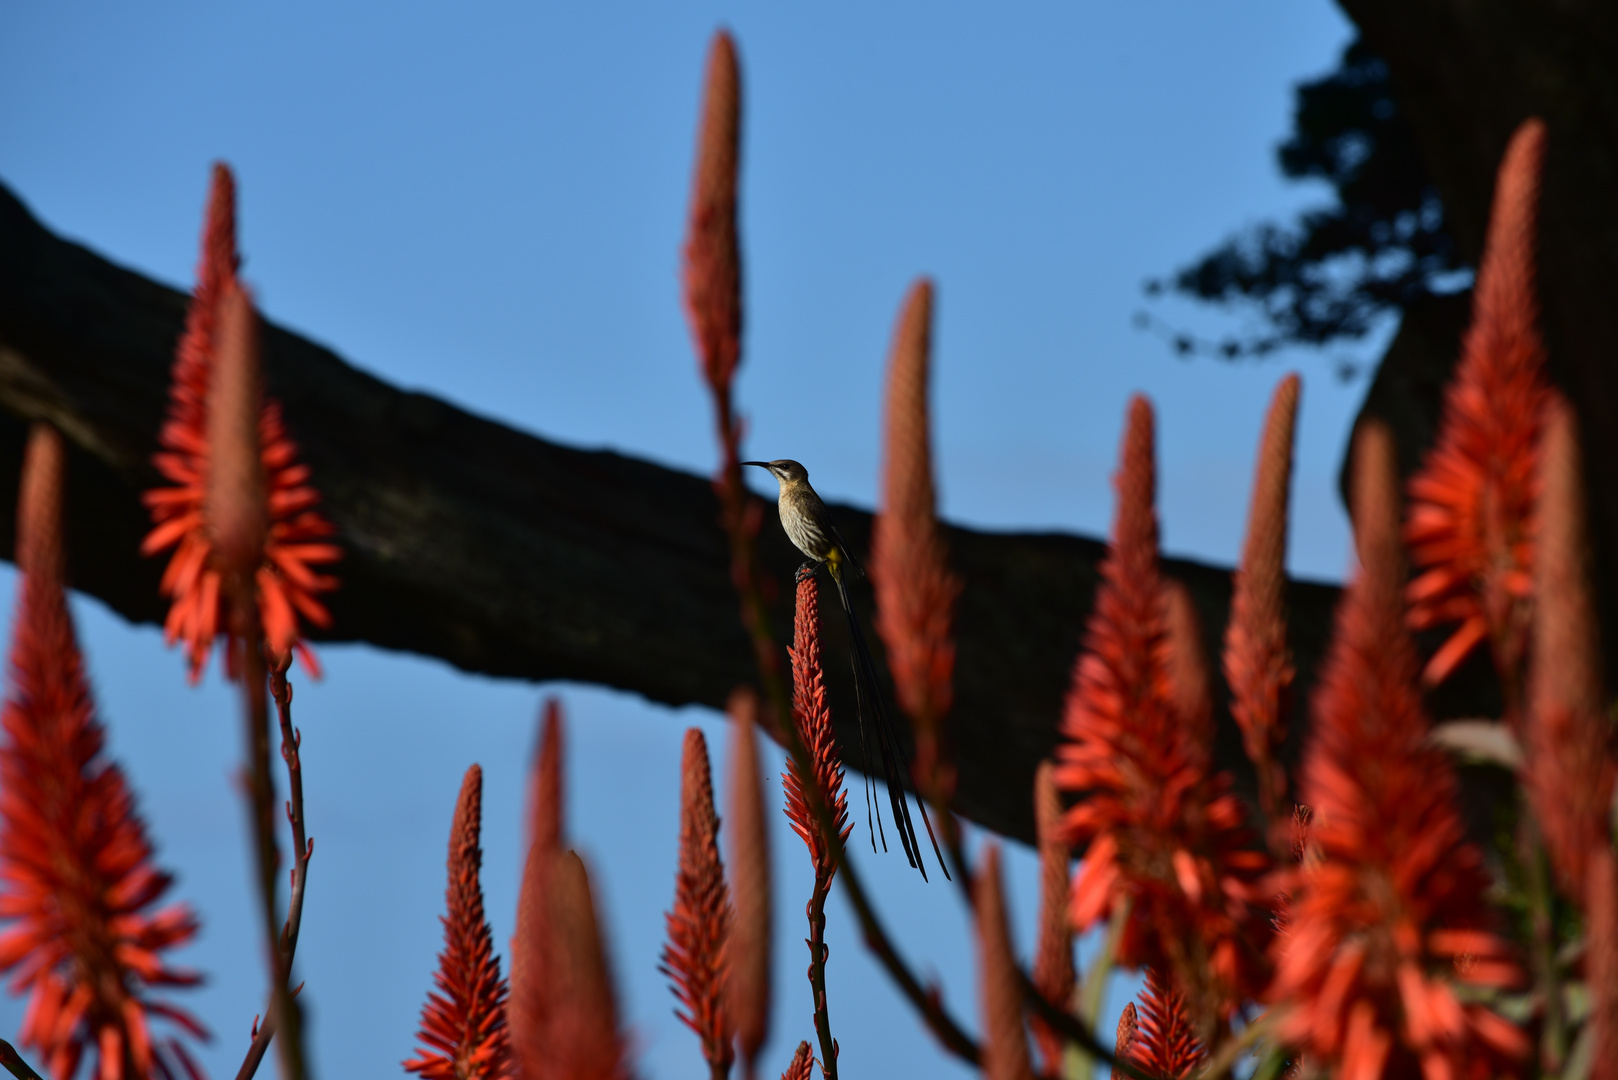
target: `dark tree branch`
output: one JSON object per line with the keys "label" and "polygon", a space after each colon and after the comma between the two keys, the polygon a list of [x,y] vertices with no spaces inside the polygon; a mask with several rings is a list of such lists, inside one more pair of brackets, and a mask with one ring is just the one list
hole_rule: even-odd
{"label": "dark tree branch", "polygon": [[[466,671],[536,680],[567,678],[632,690],[656,702],[722,707],[733,687],[756,678],[752,651],[739,621],[718,504],[708,479],[617,454],[563,447],[478,417],[432,397],[393,388],[303,337],[266,323],[263,364],[344,546],[331,638],[440,658]],[[67,531],[74,585],[134,622],[160,622],[159,563],[137,555],[150,522],[138,495],[158,480],[149,460],[165,405],[170,365],[188,297],[50,234],[0,185],[0,544],[10,545],[12,495],[28,421],[46,419],[63,431],[71,447]],[[966,586],[958,608],[957,699],[946,730],[961,772],[955,809],[992,830],[1032,839],[1031,790],[1034,767],[1051,749],[1104,547],[1095,540],[1059,534],[996,534],[950,527],[946,543]],[[1291,589],[1294,646],[1306,684],[1327,636],[1335,589],[1297,582]],[[1164,569],[1188,584],[1216,656],[1230,590],[1228,570],[1168,559]],[[759,539],[765,577],[782,585],[774,610],[779,641],[790,636],[790,580],[799,558],[772,519]],[[868,548],[870,514],[838,506],[841,528],[857,552]],[[1233,727],[1223,723],[1219,763],[1246,769]],[[861,768],[856,732],[839,730],[845,761]]]}

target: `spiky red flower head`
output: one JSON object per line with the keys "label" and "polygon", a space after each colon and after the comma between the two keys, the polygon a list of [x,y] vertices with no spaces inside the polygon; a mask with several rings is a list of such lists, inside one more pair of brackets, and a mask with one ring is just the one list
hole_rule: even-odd
{"label": "spiky red flower head", "polygon": [[554,964],[550,974],[556,1012],[546,1052],[555,1076],[569,1080],[628,1080],[627,1042],[618,1026],[616,996],[607,961],[607,954],[586,869],[580,855],[570,850],[557,857],[551,878],[549,904]]}
{"label": "spiky red flower head", "polygon": [[1618,1075],[1618,866],[1614,866],[1610,817],[1618,765],[1614,760],[1602,667],[1577,426],[1571,405],[1554,391],[1547,411],[1541,459],[1540,531],[1536,540],[1529,703],[1524,735],[1524,787],[1561,885],[1584,913],[1588,948],[1584,965],[1592,1006],[1590,1020],[1599,1080]]}
{"label": "spiky red flower head", "polygon": [[799,1046],[787,1068],[782,1075],[782,1080],[810,1080],[815,1059],[809,1043],[801,1040]]}
{"label": "spiky red flower head", "polygon": [[1268,865],[1264,854],[1251,848],[1242,810],[1223,775],[1209,777],[1209,717],[1182,715],[1171,674],[1173,659],[1165,589],[1158,570],[1151,408],[1144,398],[1132,400],[1116,481],[1118,499],[1112,541],[1065,710],[1055,776],[1059,786],[1080,798],[1064,819],[1068,841],[1089,846],[1073,884],[1071,916],[1076,929],[1085,930],[1127,899],[1131,914],[1120,946],[1119,961],[1130,966],[1148,964],[1177,973],[1193,995],[1194,1007],[1209,1021],[1259,989],[1264,978],[1262,955],[1269,933],[1260,881]]}
{"label": "spiky red flower head", "polygon": [[750,688],[734,690],[728,704],[732,735],[727,829],[734,916],[731,929],[727,1007],[736,1029],[738,1045],[751,1076],[752,1064],[768,1036],[771,998],[772,942],[771,861],[763,790],[758,766],[757,731],[760,701]]}
{"label": "spiky red flower head", "polygon": [[419,1029],[420,1054],[402,1066],[428,1080],[499,1080],[512,1074],[506,1019],[507,984],[501,976],[485,912],[480,881],[481,853],[480,842],[482,773],[475,763],[465,773],[455,812],[449,846],[444,946],[434,978],[438,991],[429,993]]}
{"label": "spiky red flower head", "polygon": [[952,703],[955,648],[951,630],[954,605],[962,583],[948,568],[945,547],[936,515],[928,403],[932,284],[923,278],[909,290],[894,337],[888,372],[882,504],[873,524],[871,575],[877,602],[877,628],[885,644],[898,702],[915,723],[918,750],[915,771],[926,789],[936,787],[938,762],[937,729]]}
{"label": "spiky red flower head", "polygon": [[175,548],[160,586],[172,602],[164,630],[169,643],[184,640],[191,680],[198,680],[218,633],[232,631],[226,609],[231,575],[249,575],[266,642],[280,656],[291,650],[318,676],[318,663],[299,639],[298,619],[325,628],[331,619],[316,595],[334,588],[336,580],[314,569],[337,560],[340,550],[327,541],[336,531],[315,508],[320,499],[285,430],[278,403],[262,395],[259,371],[259,325],[250,297],[235,278],[234,189],[228,170],[217,165],[195,294],[173,370],[168,417],[161,431],[154,465],[174,486],[152,489],[143,496],[156,524],[140,549],[148,556]]}
{"label": "spiky red flower head", "polygon": [[843,772],[837,753],[823,676],[821,657],[821,625],[816,577],[802,577],[797,586],[794,645],[790,652],[794,684],[793,710],[799,736],[813,762],[814,776],[808,780],[800,775],[795,761],[789,760],[787,772],[782,777],[787,804],[785,810],[793,829],[808,846],[817,876],[829,881],[836,869],[834,853],[823,834],[808,801],[806,783],[813,782],[831,812],[841,840],[846,841],[852,826],[848,821],[847,798],[842,786]]}
{"label": "spiky red flower head", "polygon": [[549,908],[553,867],[560,856],[563,827],[563,753],[564,723],[559,701],[550,698],[544,707],[536,756],[530,770],[526,830],[528,845],[519,892],[516,925],[511,944],[510,992],[507,1001],[509,1039],[519,1075],[528,1080],[544,1080],[554,1075],[549,1069],[548,1039],[556,1014],[551,972],[555,966]]}
{"label": "spiky red flower head", "polygon": [[1117,1053],[1120,1058],[1163,1080],[1187,1080],[1206,1059],[1206,1050],[1198,1040],[1183,998],[1166,976],[1148,966],[1138,1014],[1131,1003],[1120,1022]]}
{"label": "spiky red flower head", "polygon": [[1007,921],[998,846],[988,846],[972,887],[979,961],[979,977],[984,1033],[982,1069],[987,1080],[1033,1080],[1023,1020],[1023,997]]}
{"label": "spiky red flower head", "polygon": [[531,843],[524,868],[512,952],[511,988],[507,1006],[509,1035],[518,1073],[525,1080],[624,1080],[628,1076],[627,1043],[618,1026],[616,999],[586,868],[576,852],[562,850],[561,712],[554,700],[546,705],[539,753],[534,764],[529,801]]}
{"label": "spiky red flower head", "polygon": [[1308,842],[1312,854],[1296,875],[1288,932],[1277,940],[1277,975],[1270,993],[1281,1011],[1283,1037],[1306,1051],[1314,1063],[1350,1078],[1389,1075],[1470,1076],[1469,1068],[1527,1050],[1523,1032],[1479,1004],[1462,1004],[1457,984],[1505,985],[1520,978],[1504,942],[1495,936],[1485,898],[1489,883],[1479,851],[1467,841],[1454,803],[1455,781],[1447,758],[1427,743],[1428,725],[1417,683],[1417,658],[1405,628],[1396,487],[1391,436],[1375,423],[1363,425],[1355,443],[1353,512],[1361,568],[1340,602],[1333,641],[1314,696],[1314,725],[1302,772],[1301,798],[1313,811]]}
{"label": "spiky red flower head", "polygon": [[728,409],[730,386],[740,355],[742,320],[740,254],[737,221],[737,179],[739,160],[741,89],[736,47],[728,31],[715,33],[708,54],[698,146],[684,254],[684,301],[705,377],[724,409]]}
{"label": "spiky red flower head", "polygon": [[1514,134],[1500,166],[1485,251],[1475,286],[1472,324],[1465,337],[1461,360],[1447,389],[1438,436],[1421,469],[1410,481],[1411,508],[1405,534],[1419,575],[1409,584],[1410,622],[1415,629],[1459,623],[1451,637],[1430,659],[1423,675],[1430,686],[1441,682],[1479,643],[1488,640],[1502,678],[1516,680],[1527,633],[1540,430],[1546,394],[1545,353],[1536,324],[1539,310],[1535,291],[1534,244],[1545,128],[1538,120],[1528,120]]}
{"label": "spiky red flower head", "polygon": [[[1068,875],[1070,855],[1062,830],[1062,812],[1055,784],[1054,767],[1046,760],[1035,770],[1034,805],[1041,874],[1041,886],[1038,931],[1032,981],[1049,1002],[1065,1009],[1072,997],[1075,985],[1072,932],[1068,919]],[[1031,1025],[1047,1076],[1060,1075],[1066,1039],[1036,1014],[1031,1017]]]}
{"label": "spiky red flower head", "polygon": [[729,964],[728,949],[732,913],[718,843],[719,821],[714,807],[709,758],[702,731],[691,727],[686,734],[683,748],[679,858],[674,906],[666,917],[668,939],[659,970],[670,978],[673,992],[683,1010],[675,1013],[702,1040],[703,1053],[715,1077],[725,1077],[735,1057],[732,1044],[733,1026],[724,1001]]}
{"label": "spiky red flower head", "polygon": [[1293,435],[1301,381],[1295,373],[1282,380],[1274,394],[1262,435],[1241,565],[1236,571],[1223,657],[1224,673],[1231,692],[1230,710],[1242,733],[1244,747],[1257,772],[1259,801],[1277,838],[1286,823],[1286,779],[1278,756],[1286,736],[1286,709],[1294,672],[1286,637],[1284,604],[1288,493],[1292,465]]}
{"label": "spiky red flower head", "polygon": [[168,965],[163,954],[192,940],[199,923],[185,904],[156,908],[173,879],[153,865],[154,853],[122,769],[105,757],[105,733],[96,716],[63,587],[61,520],[63,450],[59,435],[40,425],[31,434],[25,461],[18,521],[17,561],[23,573],[12,651],[11,685],[0,720],[6,739],[0,749],[0,919],[9,924],[0,938],[0,971],[12,972],[11,991],[31,993],[18,1041],[42,1053],[47,1071],[62,1079],[74,1075],[87,1048],[99,1056],[97,1074],[104,1080],[193,1076],[197,1068],[179,1038],[153,1039],[151,1020],[162,1017],[201,1041],[208,1035],[191,1013],[147,996],[153,987],[195,985],[200,976]]}
{"label": "spiky red flower head", "polygon": [[1582,897],[1586,888],[1586,863],[1589,855],[1607,842],[1615,776],[1601,663],[1576,422],[1570,404],[1553,392],[1547,415],[1541,461],[1539,533],[1534,570],[1533,654],[1528,719],[1524,736],[1526,790],[1560,880],[1571,896]]}

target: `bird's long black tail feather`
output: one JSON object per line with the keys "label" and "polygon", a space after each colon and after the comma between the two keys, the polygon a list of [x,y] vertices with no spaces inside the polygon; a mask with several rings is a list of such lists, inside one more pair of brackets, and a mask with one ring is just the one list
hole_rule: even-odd
{"label": "bird's long black tail feather", "polygon": [[[873,659],[849,596],[842,574],[835,565],[827,565],[837,588],[849,631],[863,753],[867,764],[867,787],[869,808],[870,766],[874,760],[871,754],[870,733],[874,731],[877,750],[897,832],[910,864],[919,870],[926,881],[927,875],[923,856],[905,797],[907,790],[914,795],[939,864],[948,880],[950,875],[932,827],[925,802],[915,790],[909,764],[892,717],[885,704]],[[881,831],[880,812],[876,810],[877,829]],[[867,711],[871,714],[872,724],[866,724]]]}

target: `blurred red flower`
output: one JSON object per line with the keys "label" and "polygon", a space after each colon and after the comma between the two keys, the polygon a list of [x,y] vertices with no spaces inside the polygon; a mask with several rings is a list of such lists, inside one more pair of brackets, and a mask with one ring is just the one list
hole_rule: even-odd
{"label": "blurred red flower", "polygon": [[180,1038],[153,1039],[151,1019],[163,1018],[191,1037],[206,1041],[208,1033],[190,1013],[146,995],[151,987],[196,985],[201,976],[169,966],[163,954],[192,940],[199,926],[193,912],[182,903],[156,909],[173,880],[153,865],[154,854],[124,774],[105,754],[105,732],[97,720],[63,587],[61,524],[63,450],[59,435],[36,426],[26,456],[19,512],[18,563],[23,573],[12,650],[12,681],[0,720],[6,738],[0,748],[0,918],[10,925],[0,937],[0,970],[12,973],[11,990],[32,992],[18,1041],[42,1053],[47,1071],[62,1079],[74,1075],[87,1048],[98,1055],[101,1080],[201,1076]]}
{"label": "blurred red flower", "polygon": [[1420,471],[1408,482],[1411,501],[1406,537],[1418,575],[1409,585],[1411,627],[1418,629],[1458,623],[1456,630],[1428,662],[1423,675],[1429,686],[1442,682],[1479,643],[1489,640],[1500,677],[1515,684],[1527,637],[1538,480],[1539,441],[1549,386],[1545,371],[1545,351],[1537,329],[1538,304],[1535,292],[1534,241],[1545,131],[1539,120],[1528,120],[1515,133],[1500,166],[1483,260],[1477,277],[1472,324],[1465,338],[1461,360],[1446,390],[1438,436]]}
{"label": "blurred red flower", "polygon": [[1321,1067],[1337,1066],[1347,1078],[1424,1074],[1427,1078],[1468,1077],[1527,1051],[1527,1039],[1518,1028],[1480,1004],[1462,1002],[1457,984],[1508,986],[1521,980],[1506,944],[1494,935],[1486,898],[1489,881],[1480,852],[1467,841],[1454,803],[1455,782],[1447,757],[1426,742],[1429,728],[1417,682],[1417,657],[1405,627],[1395,469],[1390,435],[1375,424],[1362,428],[1355,447],[1353,516],[1362,569],[1340,601],[1333,644],[1322,669],[1314,703],[1314,728],[1302,771],[1301,801],[1310,807],[1309,857],[1296,875],[1287,932],[1277,940],[1277,975],[1270,995],[1279,1005],[1283,1036]]}
{"label": "blurred red flower", "polygon": [[1066,707],[1055,775],[1060,786],[1080,799],[1064,818],[1068,842],[1089,845],[1072,885],[1071,915],[1075,929],[1085,930],[1127,899],[1131,915],[1119,948],[1119,962],[1129,966],[1148,965],[1172,974],[1200,1022],[1211,1022],[1260,989],[1265,979],[1264,951],[1271,931],[1261,881],[1268,867],[1267,855],[1254,849],[1241,806],[1228,789],[1228,776],[1212,773],[1209,759],[1210,723],[1205,707],[1184,716],[1171,675],[1172,654],[1166,592],[1158,568],[1151,408],[1144,398],[1133,399],[1115,481],[1118,498],[1112,542]]}
{"label": "blurred red flower", "polygon": [[[218,633],[225,631],[220,558],[205,504],[210,463],[217,450],[208,444],[208,411],[214,371],[224,349],[257,351],[258,319],[230,320],[234,340],[225,340],[227,302],[241,288],[236,278],[234,183],[227,167],[215,165],[196,287],[174,365],[168,417],[158,436],[161,448],[152,461],[172,486],[153,489],[143,496],[156,524],[141,546],[144,555],[175,549],[160,583],[164,594],[173,600],[164,630],[168,642],[185,641],[190,678],[198,680]],[[336,581],[313,568],[336,561],[340,550],[328,540],[336,530],[315,508],[320,499],[285,430],[278,403],[266,397],[261,406],[257,433],[268,512],[268,532],[255,585],[266,641],[278,655],[293,649],[312,674],[319,675],[318,663],[298,637],[298,616],[321,628],[331,621],[317,594],[334,589]]]}

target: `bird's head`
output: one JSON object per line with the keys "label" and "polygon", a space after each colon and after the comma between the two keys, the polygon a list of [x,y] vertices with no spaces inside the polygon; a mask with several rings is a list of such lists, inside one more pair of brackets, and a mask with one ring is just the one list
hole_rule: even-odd
{"label": "bird's head", "polygon": [[741,464],[760,467],[766,469],[782,484],[794,483],[807,481],[808,474],[804,466],[798,462],[790,459],[778,459],[769,462],[759,461],[742,462]]}

